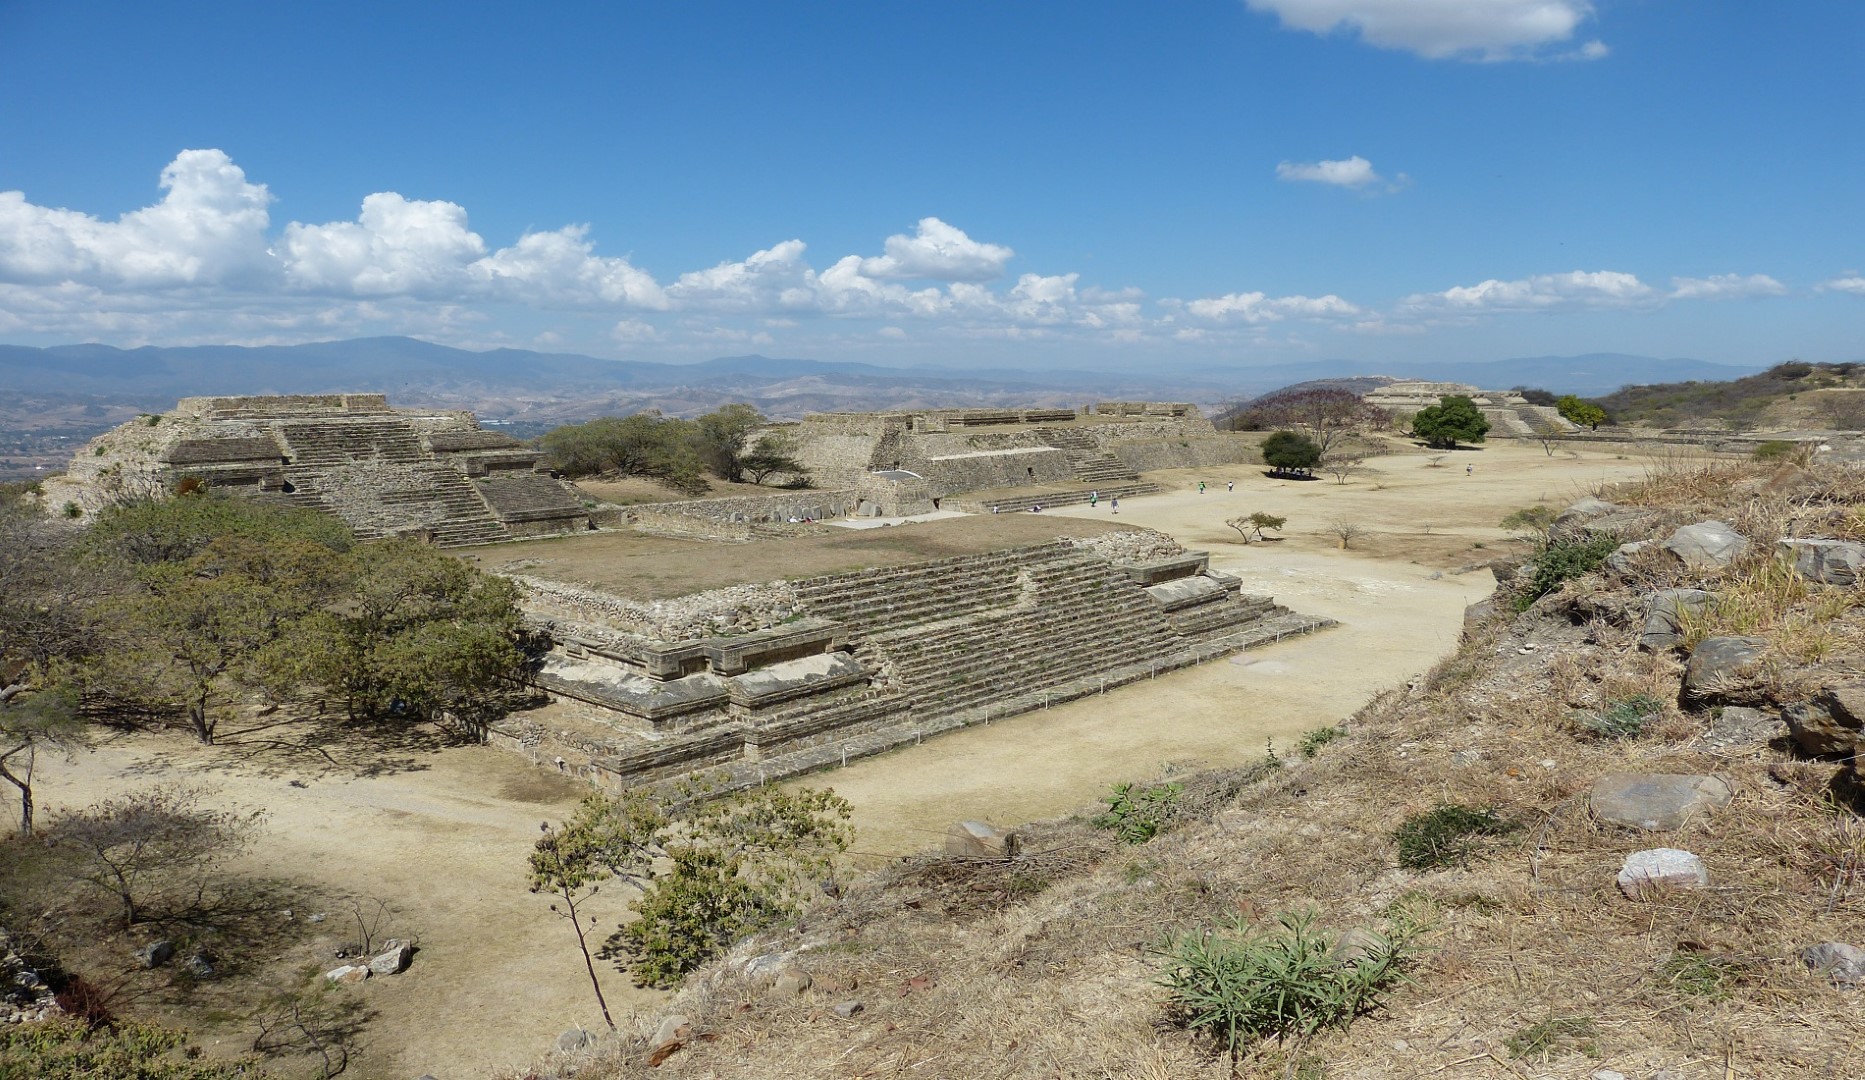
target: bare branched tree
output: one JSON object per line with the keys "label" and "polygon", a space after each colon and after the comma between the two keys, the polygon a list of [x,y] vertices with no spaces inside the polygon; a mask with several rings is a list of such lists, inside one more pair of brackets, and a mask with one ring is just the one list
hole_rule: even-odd
{"label": "bare branched tree", "polygon": [[1366,531],[1364,527],[1357,522],[1344,518],[1337,518],[1330,521],[1327,526],[1327,530],[1337,538],[1339,548],[1343,550],[1349,549],[1352,541],[1365,535]]}

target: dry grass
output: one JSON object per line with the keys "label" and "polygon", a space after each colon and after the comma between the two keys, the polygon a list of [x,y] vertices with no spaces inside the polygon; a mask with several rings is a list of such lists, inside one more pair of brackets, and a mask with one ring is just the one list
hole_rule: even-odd
{"label": "dry grass", "polygon": [[[662,1067],[683,1076],[988,1077],[1582,1077],[1601,1067],[1640,1077],[1667,1066],[1687,1077],[1851,1077],[1865,1074],[1857,995],[1834,990],[1797,960],[1810,942],[1857,939],[1865,918],[1865,823],[1831,799],[1836,765],[1795,760],[1782,740],[1731,745],[1708,739],[1711,714],[1679,708],[1680,658],[1637,649],[1639,589],[1695,583],[1722,597],[1689,633],[1753,632],[1771,640],[1776,695],[1862,649],[1857,593],[1801,584],[1773,563],[1774,541],[1804,513],[1865,494],[1854,474],[1774,492],[1752,466],[1690,460],[1657,468],[1618,501],[1729,521],[1755,541],[1755,552],[1724,574],[1703,577],[1654,561],[1629,584],[1575,582],[1516,619],[1495,618],[1413,687],[1380,695],[1349,722],[1347,735],[1279,766],[1186,778],[1188,814],[1149,844],[1118,848],[1076,818],[1033,830],[1030,858],[998,864],[919,857],[871,878],[757,949],[798,951],[818,983],[803,997],[775,1000],[727,965],[694,982],[677,1004],[701,1034]],[[1172,933],[1307,909],[1333,930],[1372,924],[1397,904],[1431,912],[1426,956],[1386,1010],[1298,1046],[1264,1047],[1235,1064],[1168,1024],[1153,951]],[[1610,772],[1713,773],[1734,788],[1732,805],[1672,832],[1642,833],[1602,825],[1586,807],[1592,781]],[[1465,863],[1424,873],[1399,869],[1392,831],[1406,817],[1445,802],[1494,807],[1521,829],[1483,840]],[[1653,846],[1687,847],[1706,860],[1711,886],[1627,901],[1613,880],[1628,853]],[[646,1019],[577,1073],[582,1080],[645,1075]],[[1635,736],[1603,739],[1575,719],[1636,697],[1664,703]],[[864,1011],[844,1020],[830,1006],[857,999]]]}

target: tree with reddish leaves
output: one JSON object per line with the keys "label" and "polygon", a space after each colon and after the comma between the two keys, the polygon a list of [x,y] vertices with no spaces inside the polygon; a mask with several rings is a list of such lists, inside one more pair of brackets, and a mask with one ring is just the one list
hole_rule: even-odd
{"label": "tree with reddish leaves", "polygon": [[1390,420],[1385,411],[1365,403],[1358,394],[1346,389],[1311,387],[1277,391],[1252,401],[1235,415],[1232,424],[1234,430],[1294,430],[1305,435],[1318,446],[1324,456],[1346,435],[1357,429],[1383,426]]}

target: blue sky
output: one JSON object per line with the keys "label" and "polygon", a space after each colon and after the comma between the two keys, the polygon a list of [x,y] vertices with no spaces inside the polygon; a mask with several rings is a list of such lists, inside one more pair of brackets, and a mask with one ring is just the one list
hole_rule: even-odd
{"label": "blue sky", "polygon": [[150,4],[0,0],[0,340],[21,344],[291,342],[399,332],[465,347],[517,346],[676,362],[744,352],[962,367],[1059,365],[1134,369],[1348,358],[1392,363],[1618,350],[1744,364],[1865,357],[1865,3],[1841,0],[1187,0],[1177,3],[966,3]]}

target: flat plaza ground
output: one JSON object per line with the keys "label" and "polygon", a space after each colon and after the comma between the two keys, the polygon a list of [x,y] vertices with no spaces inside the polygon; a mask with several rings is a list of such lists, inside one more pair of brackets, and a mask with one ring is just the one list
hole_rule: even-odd
{"label": "flat plaza ground", "polygon": [[[1117,520],[1105,506],[902,526],[850,536],[876,548],[797,548],[842,555],[962,553],[942,546],[975,534],[996,546],[1120,523],[1153,527],[1209,552],[1215,566],[1300,611],[1339,619],[1341,626],[1099,696],[926,742],[799,782],[832,786],[856,804],[858,849],[873,857],[932,847],[955,819],[984,818],[1005,824],[1068,813],[1094,802],[1111,783],[1156,775],[1166,764],[1239,763],[1352,713],[1369,695],[1400,684],[1432,665],[1457,643],[1464,606],[1487,595],[1494,584],[1488,571],[1463,569],[1511,549],[1497,523],[1511,509],[1571,502],[1602,484],[1639,477],[1647,462],[1607,451],[1549,457],[1535,444],[1500,443],[1447,456],[1437,468],[1420,452],[1371,460],[1373,472],[1338,486],[1331,480],[1296,482],[1265,478],[1259,466],[1154,474],[1165,494],[1123,501]],[[454,746],[385,755],[367,748],[296,745],[289,730],[248,733],[199,749],[183,735],[136,735],[101,746],[73,762],[43,760],[40,796],[43,814],[74,808],[130,787],[199,780],[220,802],[271,811],[249,869],[313,884],[332,893],[380,896],[398,907],[397,928],[420,935],[422,952],[409,972],[355,989],[377,1013],[349,1076],[475,1080],[537,1058],[559,1031],[600,1024],[569,929],[525,888],[524,863],[541,821],[563,819],[581,791],[552,774],[485,746]],[[701,561],[715,567],[747,561],[748,546],[676,545],[642,557],[674,559],[657,573]],[[543,559],[569,560],[573,545],[538,541],[477,551],[482,567]],[[1240,544],[1224,520],[1258,510],[1289,518],[1281,541]],[[652,1006],[661,996],[630,990],[620,974],[604,974],[612,1007]],[[557,562],[555,573],[595,575],[618,557],[576,547],[575,562]],[[1341,551],[1329,523],[1349,519],[1367,531]],[[605,894],[598,912],[605,927],[619,915],[623,897]],[[222,1037],[230,1048],[252,1034],[230,1027]],[[631,537],[583,537],[626,547]]]}

